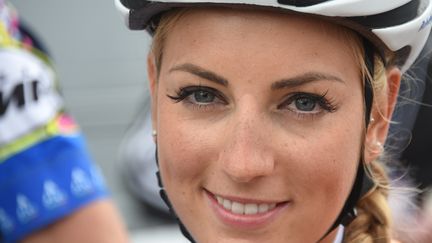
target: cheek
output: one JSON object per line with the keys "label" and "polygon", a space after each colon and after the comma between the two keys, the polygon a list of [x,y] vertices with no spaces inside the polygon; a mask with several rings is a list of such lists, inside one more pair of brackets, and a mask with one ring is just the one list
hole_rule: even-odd
{"label": "cheek", "polygon": [[346,195],[337,190],[342,190],[347,188],[346,185],[350,185],[359,162],[360,150],[360,141],[361,139],[360,134],[355,134],[351,133],[340,134],[326,137],[319,140],[319,144],[313,152],[309,153],[307,161],[309,169],[308,168],[309,178],[317,178],[315,180],[321,184],[324,193],[339,195]]}
{"label": "cheek", "polygon": [[322,215],[322,222],[328,222],[325,225],[331,224],[338,214],[351,190],[359,162],[362,135],[361,122],[354,118],[341,119],[337,122],[323,130],[317,131],[315,136],[309,138],[299,143],[301,153],[294,153],[295,158],[292,159],[302,163],[294,163],[295,168],[291,168],[291,171],[297,172],[289,174],[294,177],[292,183],[297,185],[295,193],[299,202],[304,202],[298,205],[304,205],[303,216],[310,215]]}
{"label": "cheek", "polygon": [[212,131],[205,126],[202,126],[184,116],[181,108],[182,104],[174,104],[169,101],[161,101],[159,106],[158,119],[158,145],[160,166],[164,183],[166,188],[173,187],[184,186],[190,188],[191,183],[205,177],[207,169],[212,158],[210,152],[212,147],[211,143],[215,140],[216,136]]}

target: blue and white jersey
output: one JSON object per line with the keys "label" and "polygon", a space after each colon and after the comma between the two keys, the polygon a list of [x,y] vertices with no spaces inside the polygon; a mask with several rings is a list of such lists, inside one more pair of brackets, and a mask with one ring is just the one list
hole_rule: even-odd
{"label": "blue and white jersey", "polygon": [[84,139],[72,118],[65,113],[63,101],[59,91],[54,70],[49,60],[44,53],[32,45],[32,37],[26,36],[20,32],[19,23],[16,13],[12,8],[0,0],[0,242],[16,242],[33,232],[46,226],[74,212],[83,206],[107,196],[107,192],[98,169],[93,163],[87,151]]}

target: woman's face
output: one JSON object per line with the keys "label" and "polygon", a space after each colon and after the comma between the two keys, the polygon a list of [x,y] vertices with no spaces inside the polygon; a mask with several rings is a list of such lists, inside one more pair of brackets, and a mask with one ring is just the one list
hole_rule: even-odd
{"label": "woman's face", "polygon": [[191,10],[177,21],[165,40],[163,59],[158,80],[154,65],[150,58],[149,70],[153,99],[154,127],[158,132],[157,141],[161,174],[168,195],[179,217],[198,242],[316,242],[323,236],[336,219],[351,189],[359,161],[363,130],[363,99],[359,65],[352,48],[354,38],[337,27],[304,17],[268,12],[223,9],[211,10]]}

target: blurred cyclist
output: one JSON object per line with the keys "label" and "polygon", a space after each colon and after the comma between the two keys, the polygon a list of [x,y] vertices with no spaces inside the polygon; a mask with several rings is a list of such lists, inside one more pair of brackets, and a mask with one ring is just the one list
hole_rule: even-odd
{"label": "blurred cyclist", "polygon": [[110,198],[98,169],[92,162],[86,149],[84,140],[72,118],[65,111],[63,101],[58,88],[57,77],[50,61],[41,43],[21,24],[15,11],[10,4],[0,0],[0,242],[126,242],[127,238],[123,224]]}

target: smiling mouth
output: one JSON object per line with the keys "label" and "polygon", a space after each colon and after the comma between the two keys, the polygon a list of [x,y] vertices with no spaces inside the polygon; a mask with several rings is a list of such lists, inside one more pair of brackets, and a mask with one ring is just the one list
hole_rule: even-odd
{"label": "smiling mouth", "polygon": [[254,230],[268,225],[275,220],[278,216],[283,214],[289,208],[292,203],[291,201],[273,201],[265,200],[267,201],[260,200],[223,196],[214,194],[206,190],[204,190],[210,203],[211,207],[219,219],[224,223],[232,227],[243,230]]}
{"label": "smiling mouth", "polygon": [[236,215],[253,215],[266,213],[276,207],[276,203],[243,203],[227,199],[217,195],[214,195],[219,205]]}

